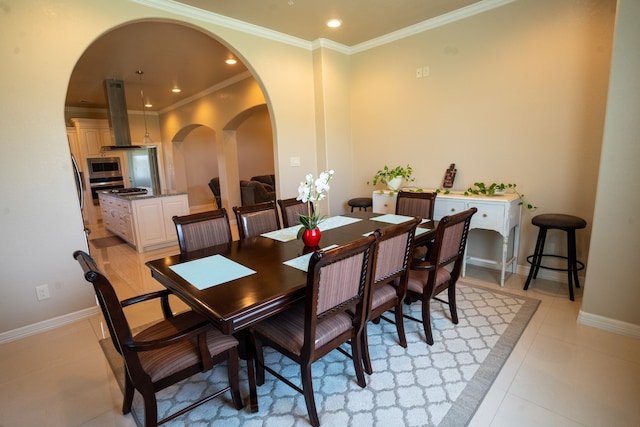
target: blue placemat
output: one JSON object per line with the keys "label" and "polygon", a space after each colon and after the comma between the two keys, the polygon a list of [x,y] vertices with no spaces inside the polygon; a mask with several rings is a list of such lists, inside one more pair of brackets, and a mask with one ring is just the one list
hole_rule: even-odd
{"label": "blue placemat", "polygon": [[256,272],[221,255],[211,256],[175,265],[168,267],[173,271],[194,286],[200,290],[227,282],[256,273]]}

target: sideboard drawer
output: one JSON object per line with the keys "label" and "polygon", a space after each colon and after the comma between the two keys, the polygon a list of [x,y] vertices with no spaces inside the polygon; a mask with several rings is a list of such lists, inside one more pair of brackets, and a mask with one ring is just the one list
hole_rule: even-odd
{"label": "sideboard drawer", "polygon": [[439,220],[444,216],[456,214],[462,212],[466,209],[466,204],[464,201],[439,199],[436,198],[436,203],[434,209],[434,219]]}
{"label": "sideboard drawer", "polygon": [[471,228],[479,228],[489,230],[494,230],[498,232],[502,232],[505,221],[505,217],[504,206],[500,205],[481,203],[469,203],[469,208],[474,207],[478,209],[477,213],[472,217]]}

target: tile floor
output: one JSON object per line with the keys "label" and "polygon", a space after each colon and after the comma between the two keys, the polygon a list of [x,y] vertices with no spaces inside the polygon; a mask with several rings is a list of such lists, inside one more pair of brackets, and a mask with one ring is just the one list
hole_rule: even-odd
{"label": "tile floor", "polygon": [[[566,285],[538,279],[527,292],[522,291],[523,276],[511,275],[504,288],[511,292],[537,298],[543,301],[470,424],[475,426],[640,426],[640,340],[626,337],[576,324],[582,294],[579,289],[575,303],[568,300]],[[97,339],[102,337],[101,318],[98,316],[0,346],[0,427],[29,426],[136,426],[131,417],[121,415],[122,395],[102,354]],[[98,250],[91,248],[93,256],[116,287],[121,298],[161,288],[151,277],[144,264],[147,260],[178,253],[177,246],[140,255],[124,244]],[[468,267],[466,281],[496,289],[497,271]],[[131,313],[133,325],[141,325],[162,316],[155,308],[146,307]],[[99,233],[93,233],[91,238],[101,237]]]}

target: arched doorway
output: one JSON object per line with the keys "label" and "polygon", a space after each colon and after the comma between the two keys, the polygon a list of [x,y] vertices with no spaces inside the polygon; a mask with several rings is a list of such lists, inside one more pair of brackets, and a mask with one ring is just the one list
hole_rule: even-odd
{"label": "arched doorway", "polygon": [[265,103],[241,111],[218,132],[205,125],[188,125],[177,132],[171,144],[176,191],[187,191],[192,212],[197,212],[214,207],[215,196],[208,183],[216,177],[220,190],[221,206],[230,211],[232,207],[243,204],[243,198],[239,189],[241,181],[249,181],[256,176],[275,175],[273,136],[270,115]]}
{"label": "arched doorway", "polygon": [[[124,24],[103,34],[89,46],[78,61],[70,78],[65,105],[65,122],[70,129],[71,117],[101,121],[100,127],[109,120],[103,83],[106,78],[122,80],[125,86],[126,102],[132,144],[143,141],[144,133],[148,130],[163,159],[160,165],[162,191],[186,190],[193,194],[193,205],[197,208],[204,206],[204,198],[210,196],[206,185],[213,174],[221,172],[210,164],[211,171],[197,175],[204,166],[189,168],[189,182],[208,180],[195,186],[191,184],[185,188],[178,188],[179,179],[175,175],[174,158],[169,147],[177,128],[182,129],[195,123],[205,125],[190,136],[198,141],[212,138],[197,132],[213,131],[213,139],[221,140],[223,124],[239,112],[265,102],[262,90],[236,52],[212,35],[191,25],[175,21],[144,20]],[[212,94],[235,85],[246,86],[245,82],[251,82],[253,92],[259,93],[259,98],[226,113],[224,105],[215,105]],[[230,66],[224,62],[230,57],[237,59],[236,65]],[[144,80],[140,81],[136,70],[144,70]],[[183,91],[177,95],[169,90],[179,86]],[[104,145],[113,144],[108,135],[103,137]],[[142,107],[146,101],[152,101],[153,107]],[[220,120],[221,126],[211,122],[212,117]],[[86,159],[81,158],[78,162],[82,169]],[[197,101],[208,96],[206,103]],[[77,147],[83,142],[75,141]]]}

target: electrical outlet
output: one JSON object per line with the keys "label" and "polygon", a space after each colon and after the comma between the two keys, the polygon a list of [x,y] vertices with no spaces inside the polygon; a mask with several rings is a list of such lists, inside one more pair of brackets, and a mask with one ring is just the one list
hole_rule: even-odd
{"label": "electrical outlet", "polygon": [[40,300],[44,300],[50,298],[49,286],[46,284],[35,287],[36,291],[37,299]]}

